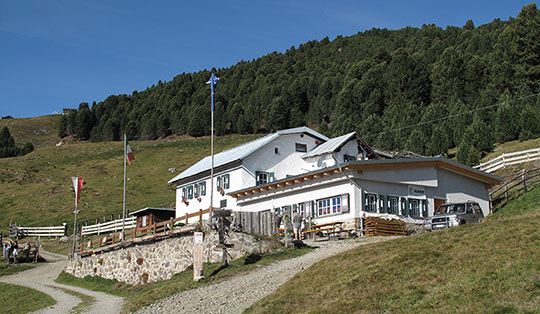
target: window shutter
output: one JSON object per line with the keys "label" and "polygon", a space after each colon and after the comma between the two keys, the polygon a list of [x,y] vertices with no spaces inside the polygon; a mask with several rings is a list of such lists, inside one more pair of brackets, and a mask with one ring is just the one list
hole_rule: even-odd
{"label": "window shutter", "polygon": [[382,213],[386,213],[385,202],[385,196],[380,194],[378,195],[379,201],[378,203],[379,207],[379,212]]}
{"label": "window shutter", "polygon": [[363,210],[367,212],[368,210],[368,201],[366,193],[363,190],[362,194],[363,204]]}
{"label": "window shutter", "polygon": [[270,172],[268,175],[268,182],[274,182],[275,180],[274,172]]}
{"label": "window shutter", "polygon": [[221,186],[222,188],[221,183],[221,176],[218,176],[217,179],[217,186],[216,188],[219,193]]}
{"label": "window shutter", "polygon": [[407,203],[405,198],[401,198],[400,207],[401,207],[401,213],[403,216],[407,216],[407,208],[406,203]]}
{"label": "window shutter", "polygon": [[196,199],[200,194],[200,188],[199,184],[195,184],[194,186],[195,190],[195,195],[194,195]]}
{"label": "window shutter", "polygon": [[193,197],[193,185],[190,185],[188,188],[188,199],[192,199]]}
{"label": "window shutter", "polygon": [[206,182],[204,181],[200,183],[201,187],[201,195],[204,196],[206,195]]}
{"label": "window shutter", "polygon": [[260,181],[260,173],[261,173],[260,171],[256,171],[256,185],[260,185],[261,184]]}
{"label": "window shutter", "polygon": [[186,194],[186,188],[184,188],[186,187],[182,188],[182,199],[185,200],[187,195]]}
{"label": "window shutter", "polygon": [[422,216],[424,217],[428,217],[427,208],[427,200],[422,200]]}
{"label": "window shutter", "polygon": [[348,213],[349,211],[349,195],[347,194],[346,194],[342,195],[341,205],[342,207],[342,212],[344,213]]}
{"label": "window shutter", "polygon": [[229,189],[230,183],[230,175],[228,174],[227,173],[224,177],[224,187],[225,189]]}

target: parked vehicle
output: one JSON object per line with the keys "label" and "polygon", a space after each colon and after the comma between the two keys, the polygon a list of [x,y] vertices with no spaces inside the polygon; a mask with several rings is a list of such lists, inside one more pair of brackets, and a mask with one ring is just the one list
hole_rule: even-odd
{"label": "parked vehicle", "polygon": [[469,201],[468,202],[460,203],[443,204],[438,208],[433,217],[427,218],[424,222],[424,229],[427,231],[432,231],[444,229],[470,223],[480,223],[484,217],[481,207],[477,202]]}

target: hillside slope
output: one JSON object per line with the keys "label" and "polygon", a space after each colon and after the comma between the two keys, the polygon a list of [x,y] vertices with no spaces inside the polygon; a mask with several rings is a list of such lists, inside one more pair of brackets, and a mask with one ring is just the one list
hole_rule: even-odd
{"label": "hillside slope", "polygon": [[[78,175],[84,177],[86,183],[82,191],[79,208],[83,210],[79,216],[81,220],[100,217],[106,214],[117,214],[122,212],[123,167],[123,142],[103,142],[101,143],[85,143],[41,148],[27,155],[19,157],[0,159],[0,228],[6,232],[10,220],[26,226],[58,225],[64,222],[72,224],[74,199],[70,177]],[[136,159],[127,169],[127,208],[132,211],[149,206],[168,205],[175,202],[175,192],[167,187],[167,181],[175,175],[168,172],[168,168],[176,168],[178,172],[183,170],[209,154],[210,141],[208,137],[195,139],[186,137],[177,139],[152,141],[130,141]],[[254,135],[236,135],[215,138],[216,152],[229,148],[258,137]]]}
{"label": "hillside slope", "polygon": [[7,126],[17,145],[17,146],[21,146],[28,142],[32,143],[35,148],[51,146],[59,142],[58,137],[58,128],[60,120],[62,116],[58,115],[50,115],[46,116],[43,116],[31,118],[4,119],[0,119],[0,129]]}
{"label": "hillside slope", "polygon": [[401,312],[412,313],[425,312],[448,313],[538,313],[540,306],[540,188],[518,198],[479,225],[465,225],[458,228],[408,237],[385,243],[361,247],[326,260],[309,268],[249,309],[247,313],[306,313]]}

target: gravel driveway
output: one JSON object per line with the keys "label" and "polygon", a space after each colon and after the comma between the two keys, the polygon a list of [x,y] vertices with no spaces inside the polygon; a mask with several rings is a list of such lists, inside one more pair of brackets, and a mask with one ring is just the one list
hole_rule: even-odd
{"label": "gravel driveway", "polygon": [[43,292],[51,296],[57,303],[54,305],[37,311],[34,313],[70,313],[71,309],[80,303],[81,299],[54,288],[59,287],[78,292],[95,298],[96,301],[90,308],[86,309],[88,313],[92,312],[97,313],[119,313],[123,304],[123,298],[67,285],[59,284],[54,281],[62,271],[67,263],[67,258],[62,255],[55,254],[41,250],[40,254],[48,261],[35,268],[8,276],[0,277],[0,282],[24,286]]}
{"label": "gravel driveway", "polygon": [[321,260],[361,245],[389,240],[397,237],[362,237],[364,238],[345,240],[307,243],[320,248],[294,259],[280,261],[242,276],[236,277],[221,283],[179,293],[159,301],[138,311],[137,313],[240,313],[259,300],[272,292],[299,272]]}

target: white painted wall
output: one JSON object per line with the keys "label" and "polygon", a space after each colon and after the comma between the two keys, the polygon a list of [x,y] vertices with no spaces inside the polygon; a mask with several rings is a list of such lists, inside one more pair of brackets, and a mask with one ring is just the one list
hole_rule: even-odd
{"label": "white painted wall", "polygon": [[[254,173],[257,171],[274,172],[276,181],[282,179],[289,175],[295,175],[311,171],[307,166],[306,162],[300,157],[306,153],[296,151],[295,143],[307,144],[307,152],[315,147],[318,140],[306,134],[288,134],[280,136],[257,151],[244,159],[243,164],[245,168]],[[256,182],[254,178],[251,184],[244,187],[254,186]],[[275,147],[279,148],[279,154],[275,154]]]}
{"label": "white painted wall", "polygon": [[[201,209],[206,209],[210,207],[210,177],[208,177],[178,186],[176,192],[176,218],[187,214],[197,212]],[[244,188],[244,184],[255,180],[245,168],[241,167],[236,168],[214,174],[214,186],[213,203],[214,207],[219,207],[221,200],[227,200],[227,209],[232,209],[236,207],[236,199],[229,196],[226,193]],[[188,204],[182,203],[182,188],[189,186],[203,181],[206,181],[206,195],[201,197],[200,203],[196,198],[188,199]],[[225,189],[225,194],[221,195],[217,190],[217,176],[221,176],[229,173],[230,177],[230,182],[229,189]]]}
{"label": "white painted wall", "polygon": [[450,171],[443,169],[438,169],[439,187],[439,192],[445,193],[447,197],[447,201],[450,203],[463,202],[469,201],[469,200],[478,202],[482,209],[484,216],[489,215],[489,192],[486,184],[468,177],[462,176]]}

